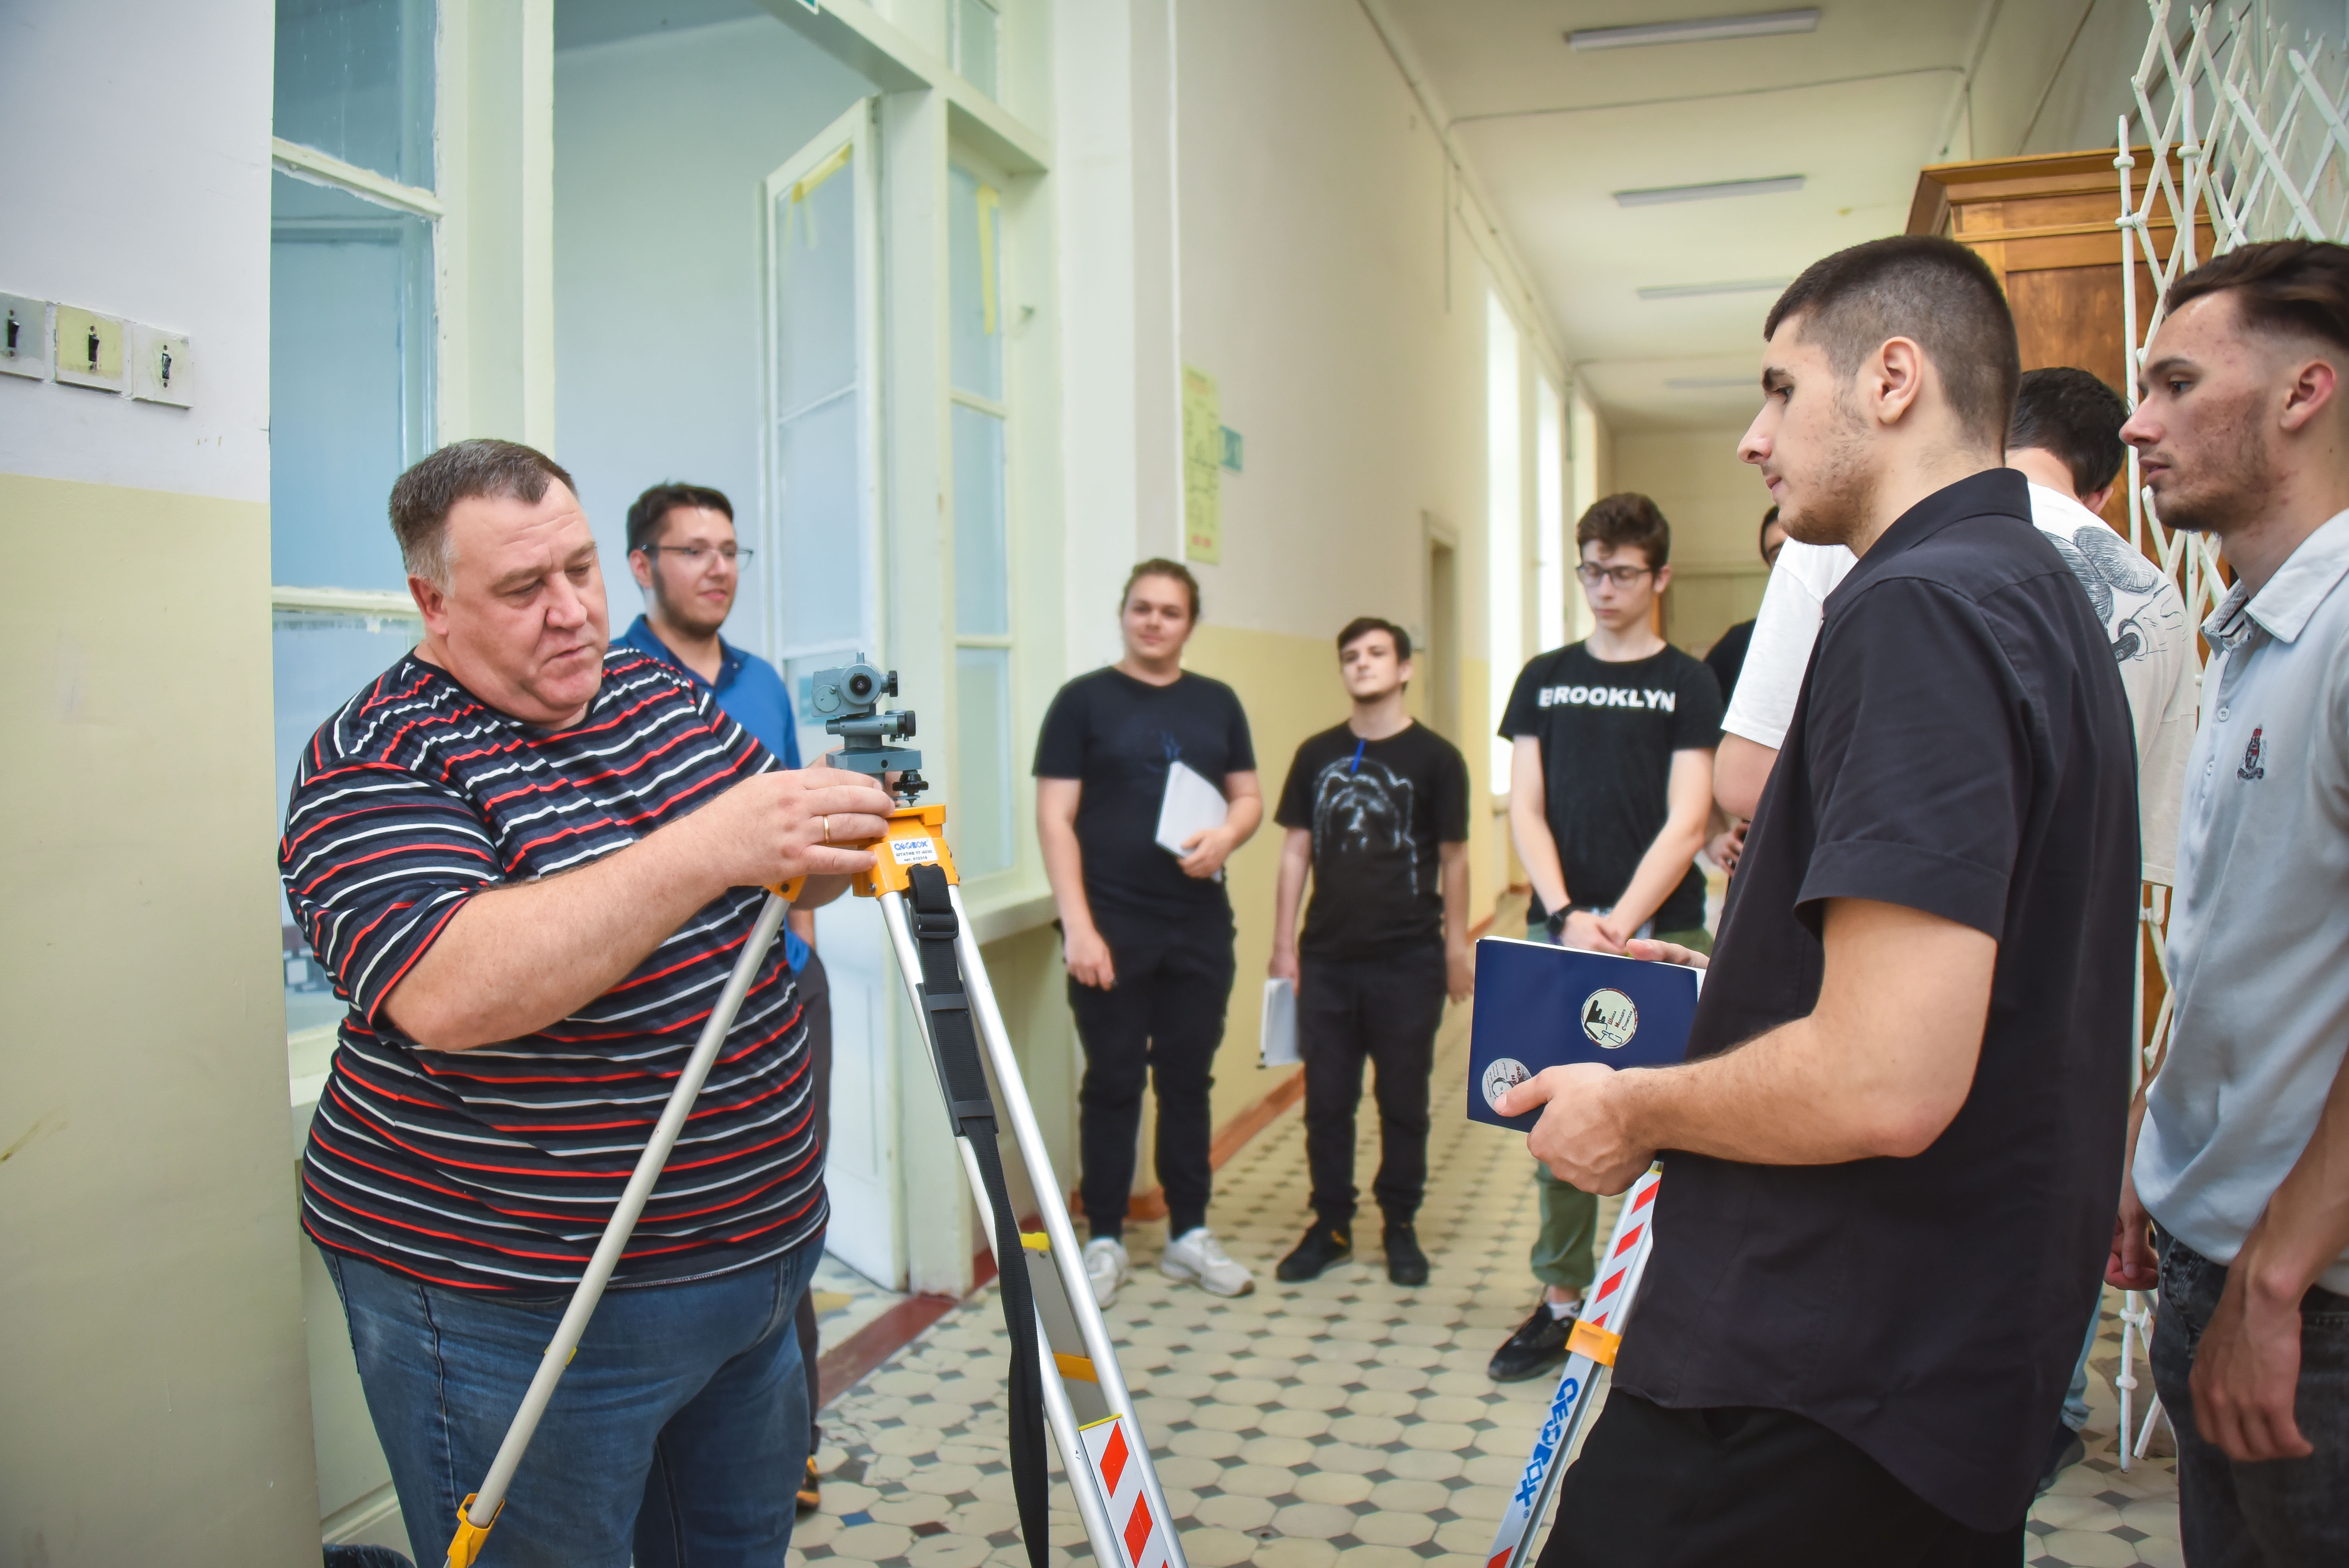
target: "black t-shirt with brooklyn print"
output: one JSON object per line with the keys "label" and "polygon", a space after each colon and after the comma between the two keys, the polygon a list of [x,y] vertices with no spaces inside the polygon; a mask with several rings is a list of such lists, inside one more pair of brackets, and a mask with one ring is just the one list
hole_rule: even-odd
{"label": "black t-shirt with brooklyn print", "polygon": [[1442,943],[1442,903],[1438,844],[1464,842],[1468,833],[1469,774],[1461,752],[1437,734],[1415,723],[1390,738],[1366,741],[1344,724],[1307,738],[1296,754],[1274,817],[1279,826],[1312,831],[1312,890],[1299,949],[1304,956],[1350,960],[1385,957]]}
{"label": "black t-shirt with brooklyn print", "polygon": [[[1671,763],[1674,751],[1715,748],[1723,704],[1713,673],[1698,659],[1669,645],[1648,659],[1602,662],[1580,642],[1534,658],[1520,674],[1498,732],[1504,738],[1534,738],[1541,743],[1547,823],[1557,845],[1569,898],[1576,908],[1609,909],[1622,896],[1640,861],[1668,820]],[[1652,916],[1655,932],[1687,931],[1703,924],[1704,882],[1692,866]],[[1535,899],[1535,917],[1546,913]]]}

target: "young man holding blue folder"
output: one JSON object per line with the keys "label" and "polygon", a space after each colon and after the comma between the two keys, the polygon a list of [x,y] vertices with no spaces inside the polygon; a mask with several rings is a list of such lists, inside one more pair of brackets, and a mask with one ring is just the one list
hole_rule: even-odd
{"label": "young man holding blue folder", "polygon": [[[1307,738],[1295,756],[1275,819],[1287,830],[1280,857],[1271,976],[1296,985],[1298,1034],[1306,1085],[1304,1113],[1315,1222],[1276,1273],[1284,1283],[1309,1281],[1353,1254],[1355,1118],[1365,1060],[1374,1063],[1382,1154],[1372,1192],[1383,1214],[1383,1245],[1392,1283],[1424,1284],[1430,1270],[1412,1224],[1424,1191],[1433,1049],[1446,995],[1464,1002],[1473,990],[1473,965],[1466,931],[1469,775],[1458,748],[1409,717],[1403,696],[1412,671],[1409,633],[1381,618],[1360,617],[1338,634],[1340,672],[1353,707],[1348,722]],[[1300,941],[1296,928],[1309,872],[1313,890]]]}
{"label": "young man holding blue folder", "polygon": [[[1767,317],[1759,412],[1739,450],[1761,469],[1794,540],[1849,546],[1858,562],[1827,600],[1815,653],[1729,894],[1682,1066],[1617,1071],[1588,1062],[1547,1069],[1502,1097],[1503,1115],[1542,1110],[1528,1144],[1560,1177],[1590,1192],[1623,1191],[1664,1150],[1651,1252],[1607,1404],[1564,1483],[1540,1568],[1638,1563],[1800,1562],[1816,1568],[2010,1568],[2023,1557],[2025,1516],[2094,1298],[2119,1187],[2129,1072],[2138,859],[2135,735],[2105,629],[2058,550],[2034,527],[2027,481],[2001,460],[2020,370],[2013,321],[1998,281],[1980,257],[1950,240],[1906,235],[1852,247],[1806,269]],[[1705,963],[1702,955],[1634,942],[1631,956]]]}

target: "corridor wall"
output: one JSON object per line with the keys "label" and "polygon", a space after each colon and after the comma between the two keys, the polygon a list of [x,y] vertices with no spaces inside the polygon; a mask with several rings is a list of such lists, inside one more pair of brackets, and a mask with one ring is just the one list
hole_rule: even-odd
{"label": "corridor wall", "polygon": [[[1221,473],[1222,559],[1197,562],[1206,609],[1189,665],[1233,684],[1249,711],[1266,795],[1277,796],[1298,742],[1346,716],[1332,636],[1353,615],[1373,614],[1424,629],[1429,527],[1445,528],[1458,538],[1457,735],[1474,778],[1472,920],[1487,913],[1506,882],[1506,842],[1490,803],[1507,780],[1490,776],[1486,569],[1485,296],[1497,291],[1523,325],[1539,321],[1510,273],[1479,251],[1470,227],[1451,206],[1445,152],[1418,99],[1360,6],[1340,0],[1266,6],[1237,0],[1196,0],[1181,6],[1177,28],[1180,337],[1184,362],[1216,378],[1223,421],[1244,438],[1245,468]],[[1269,955],[1279,830],[1268,822],[1230,865],[1241,975],[1219,1067],[1214,1110],[1219,1125],[1265,1091],[1270,1076],[1257,1068],[1257,998]],[[1532,636],[1533,439],[1526,436],[1516,544],[1527,562],[1519,622]],[[1537,324],[1525,338],[1523,417],[1530,420],[1536,367],[1559,381],[1556,356]]]}
{"label": "corridor wall", "polygon": [[270,697],[268,318],[272,5],[247,0],[196,7],[147,0],[102,6],[29,0],[11,6],[0,78],[11,156],[0,164],[0,205],[8,213],[0,287],[189,333],[190,408],[0,375],[0,525],[17,591],[0,626],[0,690],[10,763],[0,775],[0,996],[6,999],[0,1096],[0,1534],[11,1558],[60,1568],[134,1563],[315,1565],[318,1561],[278,955]]}

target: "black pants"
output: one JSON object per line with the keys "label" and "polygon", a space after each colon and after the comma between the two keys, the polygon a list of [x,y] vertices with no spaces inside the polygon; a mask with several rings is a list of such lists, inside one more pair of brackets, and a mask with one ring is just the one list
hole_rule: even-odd
{"label": "black pants", "polygon": [[2000,1532],[1973,1531],[1927,1503],[1854,1444],[1803,1416],[1764,1408],[1670,1409],[1618,1388],[1612,1392],[1578,1459],[1563,1477],[1557,1522],[1540,1554],[1538,1568],[2018,1568],[2023,1560],[2023,1519]]}
{"label": "black pants", "polygon": [[[829,1150],[829,1084],[833,1063],[833,1035],[828,978],[820,958],[811,950],[806,964],[795,977],[806,1019],[811,1067],[811,1090],[815,1139],[819,1150]],[[796,1307],[794,1326],[806,1372],[810,1422],[810,1454],[820,1446],[820,1429],[815,1419],[822,1398],[818,1387],[819,1335],[811,1270],[809,1289],[803,1293]]]}
{"label": "black pants", "polygon": [[1130,1202],[1145,1080],[1156,1093],[1155,1166],[1168,1207],[1170,1238],[1203,1224],[1212,1188],[1210,1092],[1214,1056],[1221,1041],[1236,967],[1229,913],[1218,913],[1154,923],[1096,919],[1110,951],[1117,984],[1107,991],[1069,981],[1069,1000],[1087,1060],[1080,1094],[1081,1182],[1092,1237],[1119,1237]]}
{"label": "black pants", "polygon": [[1308,956],[1301,960],[1296,1023],[1305,1075],[1304,1115],[1313,1209],[1320,1221],[1343,1231],[1356,1212],[1354,1169],[1356,1117],[1365,1060],[1375,1066],[1373,1090],[1381,1121],[1381,1156],[1371,1193],[1389,1222],[1410,1222],[1424,1192],[1433,1052],[1446,993],[1446,965],[1440,944],[1365,961]]}

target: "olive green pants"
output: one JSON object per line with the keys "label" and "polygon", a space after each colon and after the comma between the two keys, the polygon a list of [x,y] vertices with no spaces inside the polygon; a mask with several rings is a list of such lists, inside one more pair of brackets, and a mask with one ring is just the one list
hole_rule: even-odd
{"label": "olive green pants", "polygon": [[[1529,1257],[1533,1274],[1543,1284],[1579,1294],[1592,1283],[1596,1270],[1595,1252],[1598,1199],[1559,1180],[1545,1166],[1537,1163],[1535,1176],[1539,1197],[1540,1226]],[[1656,934],[1656,938],[1709,954],[1712,950],[1712,935],[1702,928]],[[1538,924],[1530,924],[1528,935],[1537,941],[1546,934]]]}

